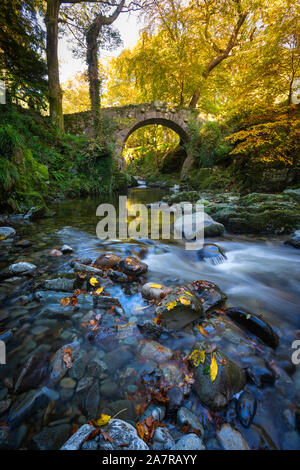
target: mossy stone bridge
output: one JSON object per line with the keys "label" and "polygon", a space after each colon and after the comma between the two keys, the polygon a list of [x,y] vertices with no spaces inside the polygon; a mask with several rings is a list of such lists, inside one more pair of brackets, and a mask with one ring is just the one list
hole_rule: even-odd
{"label": "mossy stone bridge", "polygon": [[[175,108],[162,102],[153,102],[151,103],[141,104],[118,107],[101,108],[101,115],[103,119],[109,118],[113,121],[111,138],[116,142],[116,153],[115,157],[120,169],[124,169],[125,165],[125,161],[122,155],[124,146],[129,136],[138,129],[144,126],[152,124],[159,124],[169,128],[176,132],[179,136],[182,144],[187,143],[190,139],[190,128],[188,124],[193,117],[199,119],[197,112],[193,110],[185,108]],[[64,115],[65,129],[68,132],[74,134],[84,134],[88,136],[93,136],[93,130],[92,117],[90,111],[82,112]],[[183,165],[181,174],[185,177],[193,163],[193,156],[187,153],[187,157]]]}

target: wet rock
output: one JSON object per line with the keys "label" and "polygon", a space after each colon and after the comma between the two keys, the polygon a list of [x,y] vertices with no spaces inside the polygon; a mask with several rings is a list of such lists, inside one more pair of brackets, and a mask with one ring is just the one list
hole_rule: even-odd
{"label": "wet rock", "polygon": [[7,400],[1,400],[0,403],[0,415],[6,412],[9,408],[11,404],[11,400],[9,399],[5,399]]}
{"label": "wet rock", "polygon": [[172,448],[175,444],[175,442],[170,432],[167,427],[157,427],[154,433],[152,449],[155,450],[168,450]]}
{"label": "wet rock", "polygon": [[95,381],[94,383],[87,393],[84,403],[84,407],[86,411],[87,415],[89,419],[96,419],[98,416],[98,411],[100,403],[100,393],[98,381]]}
{"label": "wet rock", "polygon": [[197,416],[185,407],[182,407],[178,410],[177,415],[177,422],[180,427],[185,426],[183,425],[187,425],[191,428],[189,429],[191,432],[198,431],[199,431],[199,435],[203,437],[204,435],[204,430],[202,425],[200,421]]}
{"label": "wet rock", "polygon": [[12,227],[8,227],[2,226],[0,228],[0,240],[11,238],[12,238],[16,235],[16,231]]}
{"label": "wet rock", "polygon": [[159,363],[164,362],[171,358],[173,354],[173,353],[170,349],[163,346],[161,344],[154,341],[147,341],[146,343],[142,345],[139,352],[142,357],[152,360]]}
{"label": "wet rock", "polygon": [[61,347],[54,355],[50,362],[49,369],[49,379],[50,383],[54,385],[61,381],[61,380],[69,370],[66,363],[63,359],[65,355],[65,352],[71,350],[72,352],[72,360],[74,360],[74,356],[78,353],[80,345],[77,341],[77,343],[73,343],[67,344]]}
{"label": "wet rock", "polygon": [[[197,237],[198,238],[202,236],[202,230],[204,230],[204,236],[207,237],[221,236],[224,233],[225,229],[224,225],[216,221],[210,216],[206,213],[198,213],[196,212],[192,214],[188,214],[178,218],[174,224],[174,231],[177,236],[183,235],[187,240],[191,241]],[[199,219],[199,223],[195,224]]]}
{"label": "wet rock", "polygon": [[9,436],[9,428],[7,425],[3,424],[1,424],[0,427],[0,450],[8,450],[11,446],[10,447]]}
{"label": "wet rock", "polygon": [[169,330],[177,329],[181,329],[196,319],[203,317],[203,311],[201,303],[193,293],[189,291],[187,287],[183,286],[175,288],[162,300],[161,305],[157,307],[155,311],[156,315],[161,317],[161,326]]}
{"label": "wet rock", "polygon": [[76,272],[80,272],[102,276],[103,272],[100,269],[89,266],[85,264],[74,261],[73,260],[70,264]]}
{"label": "wet rock", "polygon": [[63,424],[53,427],[48,427],[44,428],[41,432],[35,435],[32,439],[34,447],[38,450],[56,450],[60,448],[66,440],[71,432],[71,426],[68,424]]}
{"label": "wet rock", "polygon": [[[11,427],[14,427],[21,423],[24,419],[37,409],[46,407],[49,401],[49,394],[51,397],[51,392],[44,387],[43,388],[31,391],[21,395],[14,402],[10,409],[8,418],[8,422]],[[52,393],[55,394],[55,392]]]}
{"label": "wet rock", "polygon": [[88,424],[85,424],[79,428],[64,444],[61,448],[60,450],[79,450],[81,446],[83,443],[95,429],[94,427]]}
{"label": "wet rock", "polygon": [[69,376],[78,381],[84,376],[87,364],[87,359],[86,355],[80,352],[74,359],[72,363],[72,367],[69,371]]}
{"label": "wet rock", "polygon": [[142,287],[141,293],[143,297],[150,300],[155,299],[155,300],[159,300],[163,299],[166,295],[166,294],[170,293],[172,289],[162,285],[149,282],[149,283],[144,284]]}
{"label": "wet rock", "polygon": [[120,369],[126,364],[127,364],[131,361],[133,357],[131,352],[130,351],[126,346],[123,346],[114,350],[113,350],[105,355],[104,359],[103,359],[109,369],[119,370]]}
{"label": "wet rock", "polygon": [[119,268],[126,274],[135,277],[141,276],[143,274],[148,270],[148,268],[147,264],[138,260],[137,258],[129,256],[129,257],[122,259],[119,263]]}
{"label": "wet rock", "polygon": [[183,389],[177,386],[172,386],[167,392],[167,396],[169,400],[167,404],[167,410],[168,414],[170,414],[174,413],[181,407],[184,400],[184,394]]}
{"label": "wet rock", "polygon": [[85,377],[81,378],[77,385],[76,392],[77,393],[85,392],[88,390],[89,390],[93,383],[93,377],[87,376],[89,377]]}
{"label": "wet rock", "polygon": [[154,339],[159,339],[162,334],[164,330],[161,326],[156,324],[152,321],[150,320],[146,320],[146,321],[138,323],[137,325],[139,329],[143,336]]}
{"label": "wet rock", "polygon": [[204,314],[211,309],[220,305],[226,300],[227,296],[221,291],[217,285],[211,282],[203,280],[197,280],[192,282],[187,285],[188,290],[194,294],[198,299],[201,303]]}
{"label": "wet rock", "polygon": [[93,298],[93,303],[94,307],[99,308],[111,308],[112,306],[119,305],[119,300],[116,298],[108,296],[100,295],[94,295]]}
{"label": "wet rock", "polygon": [[[293,235],[293,236],[289,238],[284,242],[285,244],[293,246],[295,248],[299,249],[300,247],[300,230],[296,230]],[[0,230],[1,232],[1,227]]]}
{"label": "wet rock", "polygon": [[178,363],[175,361],[169,361],[164,364],[161,365],[160,370],[165,380],[171,385],[178,385],[182,380],[182,373]]}
{"label": "wet rock", "polygon": [[235,322],[240,326],[254,334],[270,347],[275,348],[279,345],[279,338],[272,328],[262,317],[249,312],[240,308],[236,307],[237,308],[230,308],[225,310],[226,314]]}
{"label": "wet rock", "polygon": [[183,436],[178,440],[174,446],[172,446],[170,450],[205,450],[205,447],[201,439],[195,434],[194,433],[190,433]]}
{"label": "wet rock", "polygon": [[113,253],[107,252],[109,253],[103,253],[99,255],[94,264],[95,264],[100,268],[108,269],[109,268],[114,268],[121,261],[121,257]]}
{"label": "wet rock", "polygon": [[73,248],[68,245],[65,244],[62,246],[60,251],[64,254],[70,253],[74,251]]}
{"label": "wet rock", "polygon": [[21,393],[36,387],[41,384],[46,375],[48,367],[48,353],[45,351],[38,354],[34,354],[30,356],[22,367],[17,377],[14,390],[15,393]]}
{"label": "wet rock", "polygon": [[27,262],[19,262],[9,266],[9,271],[14,274],[19,274],[24,275],[33,273],[37,268],[35,265]]}
{"label": "wet rock", "polygon": [[43,288],[47,290],[56,291],[68,292],[72,292],[74,287],[74,281],[73,279],[61,278],[56,278],[58,279],[45,280],[43,284]]}
{"label": "wet rock", "polygon": [[101,383],[100,390],[101,395],[102,395],[109,398],[115,397],[119,397],[120,393],[120,391],[119,384],[115,381],[111,380],[113,379],[108,378]]}
{"label": "wet rock", "polygon": [[108,272],[108,275],[112,281],[120,283],[125,283],[130,282],[128,276],[124,273],[118,271],[112,270]]}
{"label": "wet rock", "polygon": [[94,340],[97,345],[98,343],[100,347],[106,351],[109,351],[118,347],[118,339],[116,333],[116,331],[110,328],[106,327],[100,327],[97,331],[97,335],[96,335]]}
{"label": "wet rock", "polygon": [[207,262],[214,265],[219,264],[225,261],[226,257],[222,250],[217,245],[213,244],[204,244],[202,248],[197,251],[197,255],[200,260]]}
{"label": "wet rock", "polygon": [[[241,367],[232,361],[226,356],[221,351],[211,353],[205,353],[205,361],[197,366],[192,364],[194,375],[194,381],[193,388],[203,404],[212,410],[215,411],[223,409],[234,395],[241,390],[242,390],[246,383],[246,377],[244,372]],[[210,372],[210,366],[212,358],[212,354],[214,354],[218,365],[218,372],[214,382],[211,381]],[[206,344],[204,342],[194,346],[194,350],[198,350],[201,351],[206,350]]]}
{"label": "wet rock", "polygon": [[98,443],[96,441],[92,440],[91,441],[87,441],[82,444],[81,449],[82,450],[98,450]]}
{"label": "wet rock", "polygon": [[61,380],[60,385],[62,388],[73,389],[76,387],[76,381],[69,377],[66,377]]}
{"label": "wet rock", "polygon": [[54,249],[50,251],[49,255],[53,257],[57,257],[62,256],[63,252],[62,254],[62,251],[55,249]]}
{"label": "wet rock", "polygon": [[220,443],[225,450],[249,450],[249,448],[245,440],[242,435],[228,424],[224,424],[221,428],[221,429],[217,431],[217,437]]}
{"label": "wet rock", "polygon": [[236,403],[236,409],[238,417],[241,423],[244,427],[249,428],[253,421],[256,411],[257,406],[257,402],[255,396],[251,393],[247,391],[243,391],[239,397]]}
{"label": "wet rock", "polygon": [[15,246],[18,248],[27,248],[33,245],[32,244],[29,240],[22,239],[17,242],[16,242]]}
{"label": "wet rock", "polygon": [[107,426],[102,427],[104,432],[105,432],[112,438],[113,442],[106,441],[103,437],[103,435],[100,435],[99,445],[99,449],[104,450],[148,450],[149,448],[143,440],[138,437],[136,429],[130,424],[125,421],[118,419],[111,419]]}
{"label": "wet rock", "polygon": [[164,418],[166,413],[166,409],[164,406],[156,404],[152,404],[150,405],[149,405],[141,417],[139,421],[141,422],[147,418],[151,415],[152,415],[153,419],[153,421],[156,421],[161,422]]}
{"label": "wet rock", "polygon": [[34,327],[31,331],[34,336],[40,336],[45,334],[49,331],[49,327],[41,325]]}
{"label": "wet rock", "polygon": [[109,403],[108,407],[103,410],[104,413],[113,416],[119,413],[117,418],[121,419],[135,423],[137,417],[134,406],[133,402],[129,400],[119,400]]}
{"label": "wet rock", "polygon": [[257,387],[262,388],[266,385],[273,385],[276,377],[274,372],[270,370],[267,366],[265,361],[261,358],[255,357],[252,361],[253,365],[249,365],[252,363],[250,358],[244,362],[248,366],[245,370],[247,377],[248,381],[256,385]]}

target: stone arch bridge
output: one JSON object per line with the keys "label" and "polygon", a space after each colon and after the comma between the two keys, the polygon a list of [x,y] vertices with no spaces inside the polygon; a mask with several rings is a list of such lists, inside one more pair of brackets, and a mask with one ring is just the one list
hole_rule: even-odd
{"label": "stone arch bridge", "polygon": [[[193,116],[199,119],[197,112],[186,108],[174,108],[162,102],[155,102],[151,103],[105,108],[101,108],[101,114],[104,119],[109,116],[113,121],[113,129],[111,137],[116,143],[116,153],[115,157],[120,169],[124,169],[125,161],[122,156],[124,146],[129,136],[138,129],[144,126],[152,124],[159,124],[169,128],[176,132],[179,136],[182,143],[187,143],[190,139],[190,129],[188,123]],[[92,117],[90,111],[82,112],[64,115],[65,129],[68,132],[74,134],[84,134],[91,137],[93,133]],[[188,154],[182,168],[182,177],[187,174],[193,163],[193,155]]]}

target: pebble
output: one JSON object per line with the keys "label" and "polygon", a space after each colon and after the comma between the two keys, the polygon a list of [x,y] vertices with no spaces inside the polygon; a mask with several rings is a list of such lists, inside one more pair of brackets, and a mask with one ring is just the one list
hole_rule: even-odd
{"label": "pebble", "polygon": [[61,380],[60,385],[63,388],[74,389],[76,386],[76,381],[69,377],[66,377]]}
{"label": "pebble", "polygon": [[220,443],[225,450],[249,450],[249,448],[245,440],[239,431],[238,431],[233,428],[228,424],[224,424],[218,432],[217,430],[217,437]]}

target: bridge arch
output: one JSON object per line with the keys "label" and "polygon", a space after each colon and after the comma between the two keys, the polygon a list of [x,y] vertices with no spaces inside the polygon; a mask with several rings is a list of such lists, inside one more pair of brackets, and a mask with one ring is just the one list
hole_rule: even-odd
{"label": "bridge arch", "polygon": [[[115,159],[120,169],[124,169],[125,165],[125,161],[122,155],[124,146],[129,136],[136,130],[150,124],[159,124],[171,129],[179,135],[182,143],[188,142],[190,137],[190,132],[188,123],[193,114],[192,110],[184,108],[175,108],[163,102],[156,101],[151,103],[124,106],[118,107],[102,108],[101,111],[102,118],[107,117],[113,120],[114,124],[114,130],[111,136],[115,143],[116,148]],[[74,134],[83,133],[91,137],[93,133],[91,114],[88,110],[85,112],[70,114],[64,116],[66,130]],[[193,162],[193,156],[188,154],[185,162],[184,162],[182,174],[186,172],[191,166]]]}

